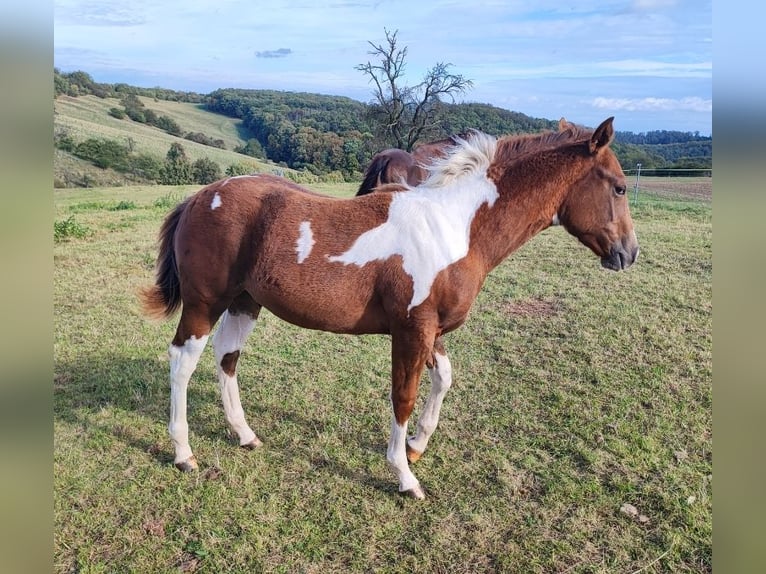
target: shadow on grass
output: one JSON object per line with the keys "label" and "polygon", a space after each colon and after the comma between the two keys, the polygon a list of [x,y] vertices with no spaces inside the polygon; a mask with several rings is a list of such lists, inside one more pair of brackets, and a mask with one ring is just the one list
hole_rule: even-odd
{"label": "shadow on grass", "polygon": [[[168,363],[159,359],[98,355],[85,360],[69,363],[57,362],[54,368],[54,420],[81,427],[91,433],[111,436],[129,449],[147,453],[160,465],[170,465],[174,462],[171,442],[166,434],[158,441],[156,432],[146,432],[145,428],[112,419],[101,422],[97,414],[107,408],[126,412],[163,426],[167,424],[169,406]],[[264,441],[263,448],[277,454],[276,460],[286,457],[304,459],[316,472],[328,472],[344,479],[384,493],[396,492],[396,481],[385,481],[371,475],[365,467],[351,467],[338,459],[319,453],[308,441],[318,433],[332,432],[323,420],[300,408],[281,407],[271,404],[248,405],[246,415]],[[219,409],[216,414],[202,413],[202,419],[193,420],[190,412],[190,425],[192,434],[216,442],[225,442],[233,451],[239,447],[236,439],[227,432],[215,376],[206,369],[198,369],[189,388],[189,402],[198,405],[201,411],[215,405]],[[365,450],[385,459],[386,444],[363,441],[348,444],[348,448]],[[282,424],[296,429],[298,435],[306,438],[300,441],[290,440],[290,433],[269,433],[270,426]],[[200,459],[201,472],[213,466]]]}

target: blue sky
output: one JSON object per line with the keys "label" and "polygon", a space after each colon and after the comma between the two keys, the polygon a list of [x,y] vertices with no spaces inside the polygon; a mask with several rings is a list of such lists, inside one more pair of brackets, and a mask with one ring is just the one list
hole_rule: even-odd
{"label": "blue sky", "polygon": [[331,0],[323,2],[296,0],[261,0],[176,1],[54,0],[54,64],[63,71],[84,70],[100,82],[155,86],[206,93],[224,87],[303,91],[347,96],[366,102],[373,97],[368,78],[354,67],[371,59],[368,42],[385,43],[384,29],[398,32],[398,45],[408,49],[405,83],[415,85],[436,62],[452,63],[451,71],[473,80],[474,86],[457,100],[487,103],[536,117],[555,119],[562,117],[592,127],[613,114],[617,130],[640,132],[662,129],[712,133],[712,0],[541,0],[529,1],[497,0],[469,2],[465,0]]}

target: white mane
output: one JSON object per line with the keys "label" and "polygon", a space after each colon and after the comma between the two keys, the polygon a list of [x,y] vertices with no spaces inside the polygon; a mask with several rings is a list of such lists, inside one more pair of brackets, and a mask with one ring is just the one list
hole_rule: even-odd
{"label": "white mane", "polygon": [[485,173],[494,159],[497,142],[495,137],[476,130],[472,130],[465,140],[454,135],[456,145],[448,150],[446,157],[433,159],[431,163],[423,166],[430,173],[421,186],[426,187],[442,187],[462,176],[470,174]]}

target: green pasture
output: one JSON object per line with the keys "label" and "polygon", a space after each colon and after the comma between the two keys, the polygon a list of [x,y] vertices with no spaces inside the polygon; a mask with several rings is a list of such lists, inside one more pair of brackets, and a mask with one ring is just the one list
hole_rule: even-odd
{"label": "green pasture", "polygon": [[[227,433],[220,404],[211,347],[206,350],[189,387],[189,420],[192,446],[200,463],[200,472],[184,475],[175,470],[166,429],[169,399],[167,350],[176,322],[151,323],[140,315],[135,291],[152,281],[158,228],[170,207],[197,187],[151,187],[55,189],[54,302],[54,572],[279,572],[556,573],[712,572],[712,202],[642,191],[632,209],[641,246],[638,263],[622,274],[602,270],[596,257],[559,227],[543,232],[491,273],[464,326],[445,338],[454,369],[454,384],[445,401],[440,423],[423,458],[412,467],[427,493],[425,502],[402,497],[384,459],[390,424],[389,387],[390,350],[388,338],[343,336],[298,329],[264,311],[239,361],[243,408],[265,446],[254,452],[241,450]],[[350,197],[357,186],[324,184],[313,189]],[[425,377],[413,423],[429,386]]]}
{"label": "green pasture", "polygon": [[95,96],[81,96],[77,98],[62,96],[54,100],[54,130],[68,132],[77,143],[90,138],[105,138],[126,144],[129,137],[138,153],[146,153],[164,159],[172,143],[181,142],[191,163],[205,157],[219,164],[224,171],[228,165],[244,163],[253,166],[254,171],[270,171],[274,165],[232,151],[234,147],[245,143],[242,121],[206,111],[198,104],[166,101],[140,97],[146,107],[153,110],[159,115],[167,115],[178,123],[185,134],[189,132],[200,132],[213,139],[223,139],[227,149],[212,147],[171,135],[158,128],[133,121],[127,118],[119,119],[110,116],[108,112],[113,107],[122,108],[120,100],[113,98],[99,98]]}

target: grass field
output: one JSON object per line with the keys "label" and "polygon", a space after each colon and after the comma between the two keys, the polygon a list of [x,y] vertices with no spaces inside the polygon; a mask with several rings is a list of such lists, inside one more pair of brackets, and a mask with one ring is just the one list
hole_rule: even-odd
{"label": "grass field", "polygon": [[[546,230],[490,274],[465,326],[445,338],[456,376],[428,451],[413,468],[428,494],[422,503],[402,497],[384,459],[390,421],[388,387],[390,349],[388,338],[343,336],[298,329],[263,311],[239,363],[243,405],[264,446],[256,452],[241,451],[227,434],[219,400],[211,349],[207,348],[189,387],[189,424],[200,472],[186,475],[175,471],[166,427],[169,401],[167,348],[176,322],[148,323],[139,313],[135,291],[152,280],[158,227],[172,204],[197,188],[138,187],[54,190],[57,241],[54,248],[54,450],[55,572],[482,572],[557,573],[712,572],[712,209],[708,180],[667,181],[645,178],[633,211],[642,251],[638,263],[625,273],[607,273],[589,251],[558,227]],[[314,188],[350,197],[354,184]]]}
{"label": "grass field", "polygon": [[[72,97],[60,96],[54,100],[54,130],[68,132],[77,144],[89,138],[103,138],[117,141],[124,144],[130,137],[137,153],[147,153],[163,160],[173,142],[181,142],[191,163],[204,156],[218,163],[223,171],[231,164],[245,163],[252,166],[253,171],[270,171],[274,165],[232,151],[234,147],[245,143],[242,121],[206,111],[198,104],[166,101],[140,97],[146,107],[153,110],[159,115],[167,115],[178,123],[185,134],[189,132],[201,132],[213,139],[222,139],[227,149],[216,148],[173,136],[155,127],[125,119],[116,119],[107,113],[113,107],[123,107],[118,99],[89,96]],[[72,169],[71,163],[81,161],[60,151],[54,160],[54,172],[67,168]],[[76,166],[80,171],[90,170],[96,178],[99,170],[89,168],[88,162],[82,162]],[[112,178],[121,178],[118,174]]]}

